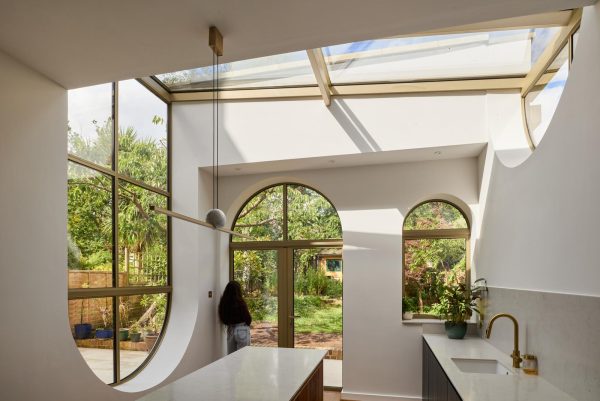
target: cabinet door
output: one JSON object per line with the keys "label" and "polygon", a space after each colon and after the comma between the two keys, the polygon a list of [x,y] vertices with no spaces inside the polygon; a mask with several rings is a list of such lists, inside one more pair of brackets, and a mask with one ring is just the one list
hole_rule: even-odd
{"label": "cabinet door", "polygon": [[429,375],[429,366],[431,362],[430,351],[424,339],[423,340],[422,365],[422,401],[430,401],[429,388],[430,388]]}
{"label": "cabinet door", "polygon": [[448,387],[448,381],[446,377],[445,373],[433,355],[432,356],[431,370],[430,379],[430,384],[431,382],[429,393],[431,401],[447,401]]}

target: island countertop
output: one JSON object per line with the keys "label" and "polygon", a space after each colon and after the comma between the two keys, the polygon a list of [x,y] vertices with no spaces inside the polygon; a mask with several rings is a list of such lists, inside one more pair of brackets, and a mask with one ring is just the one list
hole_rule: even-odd
{"label": "island countertop", "polygon": [[[576,401],[574,399],[539,376],[533,376],[523,373],[521,369],[512,368],[512,359],[483,339],[476,337],[466,337],[462,340],[452,340],[441,334],[424,334],[423,337],[452,384],[461,397],[463,401]],[[513,374],[507,375],[468,373],[462,372],[451,359],[454,358],[481,359],[497,360]]]}
{"label": "island countertop", "polygon": [[323,350],[282,348],[253,347],[249,346],[241,349],[177,380],[141,397],[138,401],[283,401],[291,400],[321,362],[327,352]]}

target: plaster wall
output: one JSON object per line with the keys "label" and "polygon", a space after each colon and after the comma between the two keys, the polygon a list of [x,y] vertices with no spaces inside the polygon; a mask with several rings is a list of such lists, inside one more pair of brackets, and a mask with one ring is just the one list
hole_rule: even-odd
{"label": "plaster wall", "polygon": [[487,188],[485,211],[475,263],[480,277],[486,277],[490,286],[527,290],[600,296],[600,271],[597,259],[600,193],[600,160],[597,151],[600,147],[600,137],[597,132],[600,121],[598,102],[593,101],[600,91],[600,77],[596,69],[600,61],[600,5],[585,8],[571,73],[556,112],[543,139],[535,151],[521,164],[513,168],[506,167],[498,157],[488,160],[493,163]]}
{"label": "plaster wall", "polygon": [[[422,326],[402,323],[401,313],[402,257],[402,228],[404,216],[418,202],[435,197],[441,197],[458,202],[469,215],[476,215],[477,191],[477,159],[470,158],[441,161],[393,164],[378,166],[327,169],[281,174],[277,173],[223,177],[221,181],[221,206],[226,212],[230,223],[246,199],[264,186],[279,182],[299,182],[313,187],[327,196],[338,210],[342,223],[344,247],[344,324],[343,399],[409,400],[421,398],[421,342]],[[226,255],[228,238],[222,238],[221,254]],[[221,263],[222,276],[226,276],[228,269],[227,260]]]}
{"label": "plaster wall", "polygon": [[[539,361],[540,375],[579,401],[597,400],[600,389],[599,373],[598,320],[600,300],[600,272],[597,259],[600,193],[600,161],[598,157],[600,116],[598,104],[595,100],[600,90],[600,80],[597,67],[600,60],[600,4],[585,8],[571,72],[558,107],[544,137],[536,149],[525,161],[513,168],[507,167],[501,157],[502,149],[488,149],[482,174],[480,206],[482,217],[481,233],[474,259],[479,277],[486,277],[490,288],[486,303],[486,322],[494,313],[509,312],[519,320],[522,350],[536,355]],[[501,318],[495,326],[490,342],[507,353],[512,352],[513,333],[510,322]]]}
{"label": "plaster wall", "polygon": [[[325,156],[347,155],[459,145],[483,144],[487,142],[486,127],[487,122],[485,93],[443,95],[433,94],[425,96],[386,96],[363,98],[334,99],[330,107],[325,107],[321,99],[304,100],[248,101],[223,101],[220,106],[220,128],[219,163],[223,165],[264,162],[276,160],[304,159]],[[174,106],[174,118],[181,130],[177,135],[194,136],[200,138],[195,144],[200,168],[212,164],[211,103],[199,103],[182,103]]]}
{"label": "plaster wall", "polygon": [[46,399],[81,400],[81,394],[109,400],[123,399],[122,394],[101,383],[87,366],[74,344],[68,322],[66,251],[67,187],[67,94],[66,90],[6,55],[0,52],[0,84],[3,89],[0,95],[0,118],[2,125],[0,136],[0,180],[2,191],[0,198],[0,299],[3,337],[0,362],[0,398],[4,400],[35,400]]}

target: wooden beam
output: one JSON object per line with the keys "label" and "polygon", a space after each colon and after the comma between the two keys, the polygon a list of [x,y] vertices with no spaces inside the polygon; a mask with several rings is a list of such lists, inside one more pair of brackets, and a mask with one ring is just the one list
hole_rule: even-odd
{"label": "wooden beam", "polygon": [[321,48],[317,48],[315,49],[310,49],[306,50],[312,69],[318,84],[319,89],[323,98],[325,105],[328,106],[331,104],[331,83],[328,72],[327,65],[324,58]]}
{"label": "wooden beam", "polygon": [[524,77],[521,93],[523,97],[527,95],[536,84],[560,52],[568,42],[571,35],[576,31],[580,24],[582,15],[582,9],[572,10],[572,14],[568,24],[562,27],[554,39],[551,44],[549,44],[525,78]]}
{"label": "wooden beam", "polygon": [[[472,79],[419,82],[365,84],[330,86],[331,95],[337,96],[386,95],[413,93],[448,92],[461,92],[512,89],[521,90],[523,78],[488,78],[484,79]],[[272,99],[301,99],[322,97],[321,88],[314,87],[273,88],[246,90],[226,90],[219,93],[220,100],[249,100]],[[171,93],[172,102],[183,102],[212,101],[212,91],[205,91],[201,92],[177,92]]]}
{"label": "wooden beam", "polygon": [[400,94],[411,93],[450,92],[479,91],[510,89],[519,89],[522,85],[522,78],[492,78],[488,79],[447,80],[443,81],[417,82],[393,83],[332,86],[332,91],[333,95],[341,96],[364,95]]}
{"label": "wooden beam", "polygon": [[[223,90],[219,92],[219,100],[249,100],[266,99],[289,98],[293,98],[320,97],[320,91],[318,87],[313,86],[311,87],[270,88],[264,89]],[[205,101],[212,101],[212,91],[203,91],[201,92],[172,92],[171,96],[174,102]]]}
{"label": "wooden beam", "polygon": [[168,104],[172,102],[171,96],[170,92],[166,89],[152,77],[143,77],[136,80],[155,95]]}

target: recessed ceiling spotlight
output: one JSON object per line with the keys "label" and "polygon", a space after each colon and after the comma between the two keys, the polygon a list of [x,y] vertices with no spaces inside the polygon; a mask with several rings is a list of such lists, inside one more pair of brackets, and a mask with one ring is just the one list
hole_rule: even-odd
{"label": "recessed ceiling spotlight", "polygon": [[336,161],[334,159],[330,159],[328,162],[332,164],[334,164]]}
{"label": "recessed ceiling spotlight", "polygon": [[440,151],[436,151],[435,150],[434,155],[439,156],[443,153]]}
{"label": "recessed ceiling spotlight", "polygon": [[235,169],[234,167],[235,171],[240,171],[243,169],[240,167],[235,167]]}

